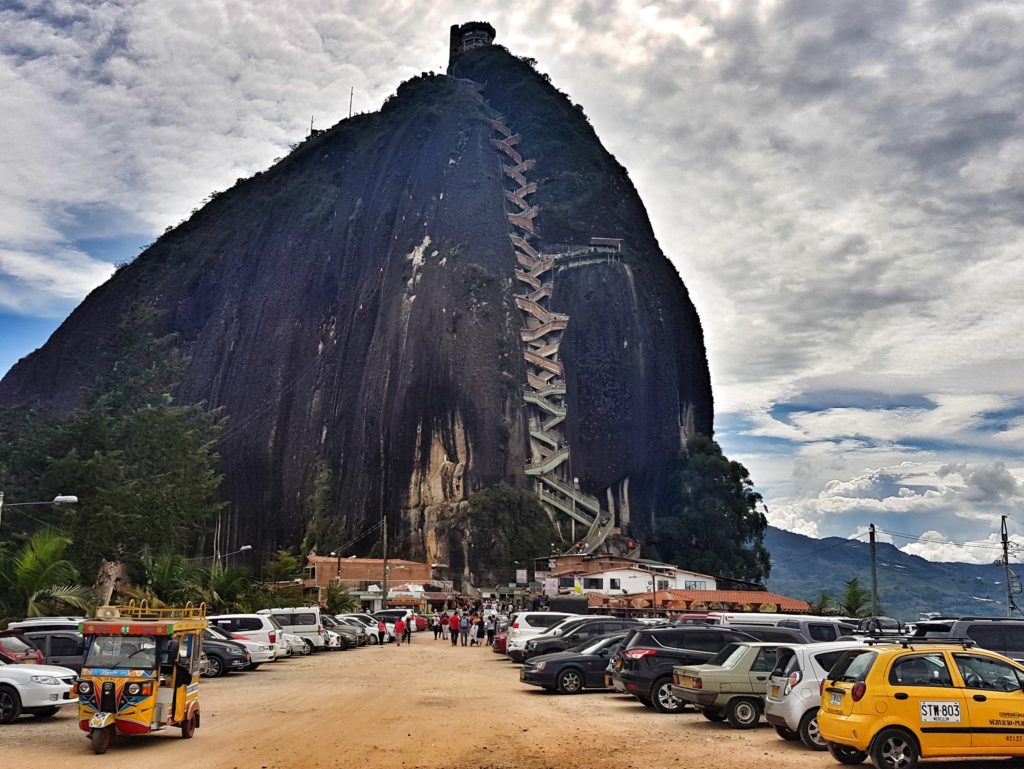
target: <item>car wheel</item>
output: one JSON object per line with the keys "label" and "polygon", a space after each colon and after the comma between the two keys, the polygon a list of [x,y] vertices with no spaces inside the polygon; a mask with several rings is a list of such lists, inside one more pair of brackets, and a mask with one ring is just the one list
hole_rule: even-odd
{"label": "car wheel", "polygon": [[796,741],[800,740],[800,734],[796,731],[784,726],[780,726],[776,725],[774,728],[779,737],[787,741]]}
{"label": "car wheel", "polygon": [[756,727],[760,718],[760,710],[756,701],[745,697],[737,697],[730,700],[726,710],[726,717],[731,727],[738,729],[750,729]]}
{"label": "car wheel", "polygon": [[700,712],[703,717],[708,720],[715,723],[725,722],[726,718],[726,714],[720,709],[714,708],[703,708]]}
{"label": "car wheel", "polygon": [[49,718],[57,714],[59,710],[59,706],[51,706],[32,710],[31,713],[34,717],[42,719]]}
{"label": "car wheel", "polygon": [[672,679],[666,678],[657,681],[652,689],[652,694],[651,698],[654,709],[660,713],[680,713],[684,708],[684,704],[671,691]]}
{"label": "car wheel", "polygon": [[104,728],[91,730],[89,737],[92,749],[95,754],[101,755],[105,753],[109,747],[114,730],[114,726],[109,726]]}
{"label": "car wheel", "polygon": [[583,690],[583,678],[581,673],[574,669],[569,669],[562,672],[559,676],[557,684],[557,689],[560,693],[567,694],[576,694]]}
{"label": "car wheel", "polygon": [[870,756],[875,769],[915,769],[919,762],[920,752],[915,739],[903,730],[889,728],[879,733],[874,740],[870,752]]}
{"label": "car wheel", "polygon": [[314,651],[314,646],[312,642],[308,639],[304,639],[302,653],[305,657],[309,655]]}
{"label": "car wheel", "polygon": [[833,759],[840,763],[848,765],[854,765],[863,763],[868,756],[866,753],[855,748],[837,743],[827,742],[827,749]]}
{"label": "car wheel", "polygon": [[189,739],[193,737],[196,729],[196,716],[193,712],[181,725],[181,737],[185,739]]}
{"label": "car wheel", "polygon": [[806,712],[799,723],[799,733],[800,739],[805,746],[811,750],[824,751],[829,747],[821,736],[818,726],[818,712],[816,709]]}
{"label": "car wheel", "polygon": [[17,719],[21,712],[21,700],[17,691],[10,687],[0,686],[0,724],[9,724]]}
{"label": "car wheel", "polygon": [[206,677],[215,678],[223,676],[225,672],[225,666],[221,658],[215,655],[208,655],[208,660]]}

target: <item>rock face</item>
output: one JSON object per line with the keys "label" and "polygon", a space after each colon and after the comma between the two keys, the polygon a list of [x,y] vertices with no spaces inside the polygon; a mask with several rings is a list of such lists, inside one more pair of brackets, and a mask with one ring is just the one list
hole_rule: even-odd
{"label": "rock face", "polygon": [[[487,568],[504,569],[491,532],[465,527],[467,495],[502,482],[530,490],[533,482],[524,470],[531,451],[525,396],[528,370],[516,297],[523,290],[512,240],[521,208],[507,194],[509,156],[495,148],[495,121],[518,135],[516,151],[529,161],[533,234],[526,237],[537,250],[589,245],[593,236],[623,240],[621,253],[552,268],[547,309],[570,318],[554,358],[562,368],[567,412],[561,434],[572,448],[571,467],[560,470],[615,517],[615,525],[641,534],[665,492],[666,469],[686,432],[712,433],[712,400],[700,322],[677,273],[662,253],[628,174],[603,148],[582,113],[529,65],[500,48],[489,45],[457,55],[448,76],[422,76],[403,84],[378,113],[353,117],[309,138],[277,165],[218,195],[184,224],[170,231],[86,299],[41,349],[19,362],[0,383],[0,407],[31,403],[66,415],[81,404],[81,387],[97,375],[95,350],[115,329],[124,311],[138,301],[162,311],[160,332],[176,331],[190,363],[177,400],[222,407],[230,419],[222,447],[225,497],[231,502],[230,532],[264,552],[300,542],[310,531],[313,480],[327,469],[336,511],[315,523],[311,538],[323,552],[354,538],[386,513],[398,553],[450,563],[456,572],[479,582]],[[365,553],[374,543],[370,536],[352,547]]]}

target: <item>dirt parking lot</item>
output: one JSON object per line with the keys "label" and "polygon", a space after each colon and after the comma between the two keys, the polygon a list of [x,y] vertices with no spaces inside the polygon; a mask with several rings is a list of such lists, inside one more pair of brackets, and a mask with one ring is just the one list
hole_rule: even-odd
{"label": "dirt parking lot", "polygon": [[[599,692],[564,697],[518,683],[518,667],[487,649],[455,648],[422,633],[410,647],[371,647],[265,664],[257,671],[202,682],[203,724],[193,740],[182,740],[177,729],[141,738],[118,738],[105,756],[94,756],[71,711],[44,722],[28,717],[0,729],[0,767],[122,768],[301,769],[614,769],[793,767],[838,768],[827,754],[809,752],[797,744],[783,742],[768,726],[743,733],[708,721],[693,713],[673,716],[657,714],[630,697]],[[927,769],[962,768],[978,762],[940,762],[925,763]]]}

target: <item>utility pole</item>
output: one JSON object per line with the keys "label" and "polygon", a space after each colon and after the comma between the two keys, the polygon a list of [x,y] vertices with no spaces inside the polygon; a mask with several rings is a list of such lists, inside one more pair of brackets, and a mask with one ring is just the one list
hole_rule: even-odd
{"label": "utility pole", "polygon": [[388,591],[388,534],[386,516],[382,508],[381,519],[381,523],[383,535],[383,549],[382,601],[381,609],[386,608],[386,602]]}
{"label": "utility pole", "polygon": [[350,100],[348,117],[351,118],[352,114],[352,110],[354,90],[354,86],[350,86]]}
{"label": "utility pole", "polygon": [[870,564],[871,568],[871,599],[872,617],[877,618],[878,614],[877,572],[876,543],[876,532],[874,523],[869,523],[869,530]]}
{"label": "utility pole", "polygon": [[1011,617],[1014,606],[1012,595],[1013,593],[1011,582],[1011,572],[1009,562],[1009,544],[1008,539],[1007,516],[1002,514],[1001,519],[1001,539],[1003,555],[1002,560],[1004,567],[1004,577],[1006,589],[1006,609],[1007,617]]}
{"label": "utility pole", "polygon": [[4,493],[1,489],[0,492],[0,523],[2,523],[3,502],[4,498]]}

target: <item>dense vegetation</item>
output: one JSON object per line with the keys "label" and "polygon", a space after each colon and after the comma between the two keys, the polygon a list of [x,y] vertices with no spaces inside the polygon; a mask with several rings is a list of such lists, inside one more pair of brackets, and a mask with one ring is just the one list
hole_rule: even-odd
{"label": "dense vegetation", "polygon": [[672,483],[674,501],[667,514],[658,516],[655,522],[654,543],[660,556],[666,560],[697,571],[739,580],[763,581],[770,571],[769,555],[764,545],[764,534],[767,524],[762,497],[755,491],[748,472],[742,464],[728,459],[715,442],[703,436],[689,438],[686,453],[679,457]]}

